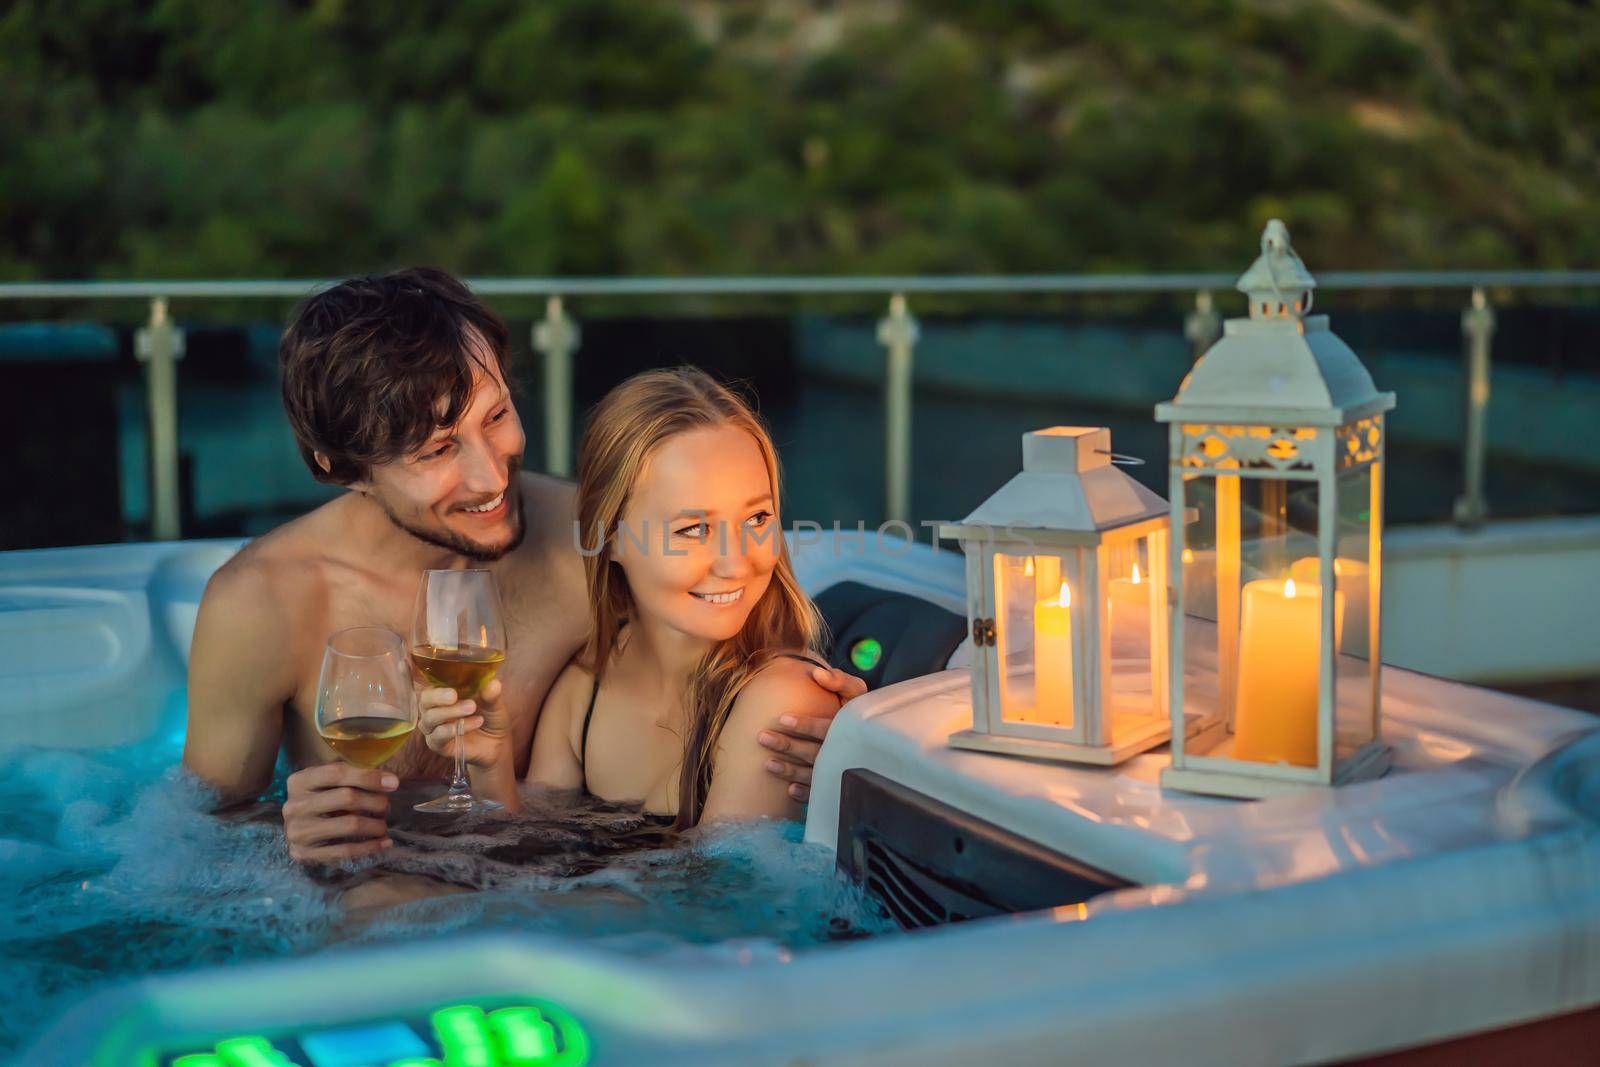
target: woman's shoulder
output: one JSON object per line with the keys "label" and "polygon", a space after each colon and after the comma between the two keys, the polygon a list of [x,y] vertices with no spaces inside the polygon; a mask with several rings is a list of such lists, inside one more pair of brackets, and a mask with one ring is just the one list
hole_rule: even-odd
{"label": "woman's shoulder", "polygon": [[594,674],[580,661],[579,657],[573,656],[557,675],[551,686],[546,703],[569,708],[575,703],[586,703],[594,685]]}
{"label": "woman's shoulder", "polygon": [[555,738],[562,738],[560,750],[569,750],[576,759],[581,750],[581,721],[593,688],[593,675],[574,657],[562,669],[551,684],[540,710],[534,743],[534,751],[536,759],[542,746],[552,743]]}
{"label": "woman's shoulder", "polygon": [[784,699],[786,711],[791,709],[803,714],[813,704],[831,709],[837,706],[837,699],[827,690],[818,685],[812,675],[824,661],[805,650],[788,650],[774,655],[757,669],[741,689],[734,705],[735,713],[742,707],[757,706],[768,709],[774,699]]}
{"label": "woman's shoulder", "polygon": [[576,722],[581,717],[593,690],[593,674],[574,656],[559,672],[548,690],[540,713],[541,721],[550,720],[561,723],[564,733],[576,734]]}

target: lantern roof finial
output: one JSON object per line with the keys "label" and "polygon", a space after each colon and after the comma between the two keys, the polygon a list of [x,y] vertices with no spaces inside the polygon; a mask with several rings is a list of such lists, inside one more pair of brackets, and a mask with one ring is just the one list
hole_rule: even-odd
{"label": "lantern roof finial", "polygon": [[1291,245],[1287,226],[1280,219],[1271,219],[1266,225],[1262,234],[1260,255],[1238,280],[1235,287],[1248,296],[1250,318],[1266,318],[1303,317],[1310,309],[1315,280]]}
{"label": "lantern roof finial", "polygon": [[1222,337],[1193,365],[1174,398],[1155,407],[1160,422],[1223,423],[1261,425],[1336,426],[1394,407],[1394,393],[1379,391],[1356,354],[1330,330],[1327,315],[1309,315],[1315,281],[1291,246],[1286,225],[1274,218],[1263,229],[1260,254],[1236,284],[1249,298],[1249,317],[1225,320]]}

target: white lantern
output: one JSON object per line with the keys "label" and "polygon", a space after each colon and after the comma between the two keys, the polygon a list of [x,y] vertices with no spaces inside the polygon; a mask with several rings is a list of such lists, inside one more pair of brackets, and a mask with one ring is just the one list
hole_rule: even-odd
{"label": "white lantern", "polygon": [[1256,797],[1374,777],[1386,772],[1391,757],[1379,730],[1380,612],[1384,413],[1394,406],[1394,394],[1379,392],[1354,352],[1330,331],[1326,315],[1308,316],[1315,282],[1292,250],[1284,224],[1273,219],[1263,233],[1261,255],[1237,283],[1249,299],[1249,318],[1227,320],[1222,338],[1194,365],[1174,399],[1156,406],[1156,419],[1169,424],[1173,597],[1171,717],[1177,729],[1162,786],[1222,795]]}
{"label": "white lantern", "polygon": [[1162,743],[1168,737],[1167,503],[1112,464],[1110,433],[1105,428],[1055,427],[1023,435],[1023,470],[959,524],[941,525],[940,537],[959,540],[966,554],[968,617],[973,638],[972,677],[973,727],[950,736],[954,747],[1064,761],[1112,764]]}

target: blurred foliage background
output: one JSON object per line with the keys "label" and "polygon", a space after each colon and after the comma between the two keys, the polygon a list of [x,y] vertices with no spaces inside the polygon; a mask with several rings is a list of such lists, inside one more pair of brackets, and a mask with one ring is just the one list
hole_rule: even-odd
{"label": "blurred foliage background", "polygon": [[0,19],[0,278],[310,277],[423,261],[473,275],[962,272],[1233,269],[1244,235],[1275,214],[1292,220],[1295,243],[1310,264],[1342,268],[1559,267],[1600,263],[1600,8],[1588,0],[1204,0],[1109,4],[1095,0],[946,0],[810,3],[437,0],[399,4],[273,0],[15,0]]}

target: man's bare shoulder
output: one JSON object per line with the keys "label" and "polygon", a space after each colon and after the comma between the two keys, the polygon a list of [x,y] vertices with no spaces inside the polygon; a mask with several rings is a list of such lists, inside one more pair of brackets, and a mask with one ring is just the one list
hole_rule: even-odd
{"label": "man's bare shoulder", "polygon": [[552,553],[577,555],[572,538],[572,527],[576,517],[577,499],[576,486],[572,481],[541,473],[524,471],[519,474],[523,510],[527,533],[523,546],[543,555]]}
{"label": "man's bare shoulder", "polygon": [[201,601],[189,657],[189,719],[183,764],[226,796],[253,796],[266,786],[282,736],[285,706],[294,699],[298,683],[297,666],[304,663],[306,643],[324,632],[316,617],[326,610],[327,593],[318,538],[340,509],[336,500],[247,544],[211,576]]}
{"label": "man's bare shoulder", "polygon": [[516,552],[518,567],[537,571],[548,580],[552,578],[566,600],[576,603],[572,598],[586,598],[586,583],[583,561],[574,538],[577,502],[576,486],[570,481],[548,475],[523,471],[521,475],[522,505],[527,532],[523,544]]}
{"label": "man's bare shoulder", "polygon": [[215,616],[221,608],[237,608],[264,627],[275,623],[291,626],[295,618],[319,611],[324,599],[324,576],[329,559],[326,548],[328,531],[337,526],[344,501],[341,497],[278,527],[244,545],[241,550],[214,573],[207,585],[201,607],[203,615]]}

